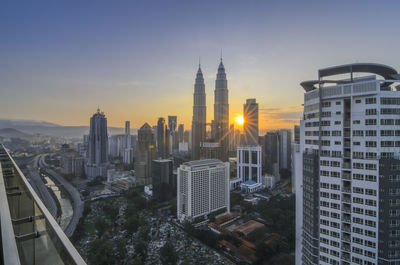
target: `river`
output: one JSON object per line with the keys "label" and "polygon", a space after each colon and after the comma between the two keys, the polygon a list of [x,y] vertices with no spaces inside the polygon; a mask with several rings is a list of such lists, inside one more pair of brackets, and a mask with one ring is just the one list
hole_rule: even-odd
{"label": "river", "polygon": [[63,230],[67,227],[71,220],[73,215],[73,208],[70,200],[68,196],[66,196],[52,180],[51,178],[44,174],[43,176],[46,182],[46,186],[51,188],[51,189],[55,195],[61,207],[61,215],[59,219],[60,220],[57,220]]}

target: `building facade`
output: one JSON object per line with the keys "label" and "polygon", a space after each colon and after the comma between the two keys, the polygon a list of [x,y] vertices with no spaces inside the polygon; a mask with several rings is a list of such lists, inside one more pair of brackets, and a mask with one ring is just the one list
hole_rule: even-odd
{"label": "building facade", "polygon": [[170,199],[175,196],[176,192],[176,181],[173,177],[173,161],[169,159],[160,159],[152,161],[152,177],[153,197],[160,201],[165,201]]}
{"label": "building facade", "polygon": [[261,146],[257,146],[241,146],[237,148],[237,175],[240,181],[241,188],[247,192],[253,192],[258,190],[262,188],[262,167]]}
{"label": "building facade", "polygon": [[219,159],[223,161],[228,161],[229,153],[229,111],[228,90],[226,74],[224,66],[221,58],[220,64],[219,65],[215,83],[214,100],[214,118],[212,126],[213,131],[212,135],[215,141],[220,143],[221,149],[222,149],[220,158]]}
{"label": "building facade", "polygon": [[[301,230],[301,243],[296,245],[297,264],[361,264],[365,265],[380,264],[400,264],[400,180],[399,176],[400,126],[400,92],[397,85],[400,81],[397,71],[391,67],[377,64],[351,64],[322,69],[318,71],[318,80],[301,82],[305,90],[304,99],[304,118],[301,122],[300,133],[300,151],[302,155],[302,175],[295,180],[302,180],[302,185],[296,184],[296,198],[301,198],[303,203],[301,209],[297,208],[297,215],[303,215],[302,225],[296,224],[296,228]],[[334,76],[346,74],[348,78],[334,79]],[[355,78],[353,73],[364,73],[362,77]]]}
{"label": "building facade", "polygon": [[[193,103],[192,131],[192,139],[191,144],[192,160],[196,160],[200,159],[200,143],[206,140],[206,100],[205,85],[202,71],[199,64],[199,68],[197,73],[195,82],[194,86]],[[184,129],[183,124],[180,130],[180,136],[182,132],[183,134]]]}
{"label": "building facade", "polygon": [[243,126],[244,134],[244,145],[258,145],[259,141],[258,139],[259,137],[259,126],[258,103],[256,103],[256,99],[247,99],[246,102],[243,107],[243,114],[244,122]]}
{"label": "building facade", "polygon": [[96,113],[91,117],[90,122],[89,143],[88,162],[86,166],[86,174],[89,178],[99,176],[106,176],[107,172],[108,162],[108,141],[107,124],[107,120],[103,112],[100,112],[99,108]]}
{"label": "building facade", "polygon": [[214,159],[209,159],[207,160],[198,160],[184,163],[178,168],[177,187],[177,215],[179,220],[182,221],[186,220],[193,221],[205,218],[212,213],[230,212],[229,175],[229,163]]}
{"label": "building facade", "polygon": [[151,184],[152,180],[152,161],[157,159],[157,150],[155,144],[154,132],[153,131],[149,124],[145,123],[138,131],[138,138],[136,146],[136,151],[134,167],[135,169],[135,175],[139,184],[144,185]]}

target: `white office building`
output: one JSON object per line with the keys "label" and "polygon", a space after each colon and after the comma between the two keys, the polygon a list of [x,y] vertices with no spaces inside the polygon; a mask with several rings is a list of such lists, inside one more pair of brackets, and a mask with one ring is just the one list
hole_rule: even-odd
{"label": "white office building", "polygon": [[262,169],[261,146],[241,146],[237,148],[237,179],[233,179],[234,182],[239,183],[241,188],[247,192],[254,192],[262,188]]}
{"label": "white office building", "polygon": [[[296,264],[354,264],[373,265],[400,264],[400,162],[399,158],[400,148],[400,76],[395,69],[385,65],[356,63],[318,70],[318,80],[301,82],[305,90],[304,99],[304,118],[301,122],[300,151],[302,155],[302,176],[296,176],[296,197],[302,199],[302,207],[297,209],[297,215],[302,214],[303,218],[301,226],[296,225],[297,229],[301,229],[302,242],[296,245]],[[354,77],[355,73],[363,73],[362,77]],[[302,181],[301,185],[297,183],[298,179]],[[340,79],[334,79],[340,74]],[[349,78],[344,78],[345,73]]]}
{"label": "white office building", "polygon": [[229,162],[222,162],[216,159],[208,159],[204,160],[197,160],[184,163],[178,168],[177,185],[177,216],[180,221],[188,220],[193,221],[207,217],[210,213],[215,213],[217,214],[230,211],[229,175]]}

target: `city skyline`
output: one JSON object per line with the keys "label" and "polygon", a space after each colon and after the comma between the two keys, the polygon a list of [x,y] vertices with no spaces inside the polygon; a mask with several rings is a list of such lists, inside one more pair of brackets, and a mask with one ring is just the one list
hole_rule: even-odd
{"label": "city skyline", "polygon": [[[298,83],[313,75],[315,70],[330,65],[338,65],[357,62],[379,62],[400,68],[394,57],[399,37],[392,34],[396,29],[394,24],[386,22],[374,14],[385,13],[387,17],[394,15],[398,3],[391,1],[375,2],[353,1],[343,9],[340,2],[324,3],[311,2],[306,5],[294,2],[244,3],[230,3],[221,1],[212,6],[198,3],[168,3],[144,4],[120,3],[113,5],[101,3],[93,7],[89,3],[71,4],[35,4],[7,3],[2,7],[0,23],[8,26],[0,28],[4,41],[0,44],[2,61],[0,75],[2,118],[42,120],[65,125],[88,125],[87,119],[99,105],[107,115],[110,126],[123,127],[124,121],[131,120],[133,128],[140,128],[145,122],[156,123],[158,117],[178,114],[178,122],[191,129],[191,110],[194,80],[200,56],[204,76],[207,98],[207,123],[213,118],[213,85],[221,48],[229,79],[230,124],[242,113],[242,102],[247,98],[256,98],[260,106],[260,131],[281,128],[292,128],[296,120],[301,118],[302,90]],[[376,33],[385,36],[385,49],[381,49],[381,38],[370,38]],[[326,32],[324,38],[314,41],[321,31]],[[340,42],[339,38],[345,38],[347,42]],[[153,16],[145,16],[149,11]],[[353,15],[356,8],[357,16]]]}

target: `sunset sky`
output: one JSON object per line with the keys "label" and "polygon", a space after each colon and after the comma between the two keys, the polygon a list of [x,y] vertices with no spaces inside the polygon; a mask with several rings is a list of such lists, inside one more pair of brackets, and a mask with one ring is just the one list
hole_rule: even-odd
{"label": "sunset sky", "polygon": [[194,81],[200,56],[206,84],[207,102],[207,121],[213,118],[214,85],[221,49],[228,79],[230,114],[232,123],[237,115],[241,115],[246,98],[256,98],[260,108],[260,129],[291,128],[301,117],[303,91],[299,84],[302,80],[315,79],[319,68],[355,62],[373,62],[386,64],[400,70],[400,39],[398,17],[399,1],[234,1],[3,1],[0,5],[0,118],[41,120],[66,125],[88,125],[90,117],[99,106],[105,112],[110,126],[123,127],[125,120],[130,120],[132,127],[138,128],[145,122],[155,125],[159,116],[178,115],[178,123],[184,123],[187,130],[191,125]]}

